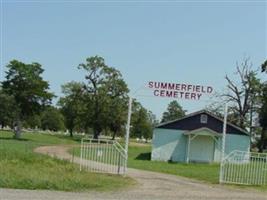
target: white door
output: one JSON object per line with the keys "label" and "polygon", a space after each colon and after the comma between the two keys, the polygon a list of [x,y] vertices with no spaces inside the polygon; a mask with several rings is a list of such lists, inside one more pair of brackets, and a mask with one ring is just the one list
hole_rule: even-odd
{"label": "white door", "polygon": [[195,162],[213,162],[214,158],[214,142],[213,138],[209,136],[205,136],[199,135],[200,136],[196,136],[192,141],[191,139],[190,149],[189,160]]}

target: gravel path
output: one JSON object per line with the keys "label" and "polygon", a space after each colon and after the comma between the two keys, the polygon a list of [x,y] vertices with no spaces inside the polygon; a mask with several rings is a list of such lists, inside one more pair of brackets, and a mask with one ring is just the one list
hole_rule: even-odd
{"label": "gravel path", "polygon": [[[0,200],[30,200],[28,199],[37,200],[74,200],[90,200],[92,199],[97,200],[101,199],[112,200],[136,200],[134,199],[143,200],[171,200],[175,199],[180,200],[251,200],[267,200],[267,193],[251,190],[239,189],[235,189],[225,186],[205,184],[200,182],[178,177],[177,176],[139,170],[133,169],[128,169],[128,176],[132,177],[138,182],[137,186],[132,188],[114,192],[92,192],[84,193],[62,192],[38,190],[34,191],[26,190],[0,189]],[[67,153],[69,146],[49,146],[44,147],[40,147],[35,150],[36,152],[50,155],[65,159],[72,159],[72,156]],[[79,158],[74,157],[74,162],[79,162]]]}

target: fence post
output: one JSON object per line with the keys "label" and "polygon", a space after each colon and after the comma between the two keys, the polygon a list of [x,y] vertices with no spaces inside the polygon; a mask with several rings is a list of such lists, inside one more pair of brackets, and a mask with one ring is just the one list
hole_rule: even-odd
{"label": "fence post", "polygon": [[120,170],[121,156],[119,152],[118,165],[118,169],[117,173],[120,174]]}
{"label": "fence post", "polygon": [[82,153],[83,147],[83,139],[81,139],[81,143],[80,156],[80,172],[82,169],[82,161],[83,151]]}
{"label": "fence post", "polygon": [[219,183],[223,183],[224,171],[224,165],[223,161],[224,163],[225,151],[225,140],[226,136],[227,120],[228,106],[227,102],[225,105],[224,118],[223,130],[222,137],[222,150],[221,155],[220,170]]}

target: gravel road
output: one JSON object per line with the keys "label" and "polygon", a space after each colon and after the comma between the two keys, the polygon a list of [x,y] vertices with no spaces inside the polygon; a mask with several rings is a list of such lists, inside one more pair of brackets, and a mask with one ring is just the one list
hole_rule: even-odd
{"label": "gravel road", "polygon": [[[32,191],[28,190],[0,189],[0,200],[68,200],[98,200],[100,199],[111,200],[176,200],[232,200],[267,200],[267,192],[261,192],[249,189],[238,189],[225,186],[208,184],[179,177],[172,175],[133,169],[128,169],[128,175],[136,180],[138,184],[131,188],[120,191],[112,192],[90,192],[84,193],[62,192],[39,190]],[[51,155],[66,159],[71,159],[71,157],[66,151],[71,147],[63,146],[46,146],[44,147],[40,147],[35,150],[37,152]],[[75,157],[73,162],[79,162],[79,158]]]}

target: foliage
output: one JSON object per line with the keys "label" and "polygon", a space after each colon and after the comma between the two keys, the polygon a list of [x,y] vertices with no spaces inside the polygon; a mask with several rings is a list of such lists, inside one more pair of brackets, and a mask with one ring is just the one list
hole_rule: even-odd
{"label": "foliage", "polygon": [[0,123],[3,129],[4,126],[8,126],[12,127],[13,125],[14,119],[17,114],[18,110],[14,97],[3,92],[3,91],[0,87]]}
{"label": "foliage", "polygon": [[261,137],[258,145],[259,147],[259,151],[262,152],[263,152],[264,149],[267,149],[267,83],[263,84],[261,96],[261,101],[262,105],[259,112],[259,122],[262,129],[261,132]]}
{"label": "foliage", "polygon": [[170,102],[167,108],[167,111],[164,112],[162,118],[161,123],[177,119],[185,116],[185,112],[186,112],[178,102],[174,100]]}
{"label": "foliage", "polygon": [[38,63],[26,64],[22,62],[16,60],[12,60],[7,66],[6,76],[6,80],[2,82],[3,89],[5,93],[14,97],[17,106],[19,111],[16,117],[17,130],[15,135],[18,139],[20,137],[21,121],[26,119],[27,117],[41,112],[43,106],[50,103],[51,98],[54,97],[52,93],[48,92],[49,86],[48,82],[44,80],[41,76],[43,72],[42,66]]}
{"label": "foliage", "polygon": [[65,96],[60,98],[59,102],[58,103],[61,108],[61,111],[63,115],[65,120],[64,120],[66,128],[69,130],[71,138],[72,136],[73,138],[73,131],[74,129],[81,130],[84,125],[84,122],[83,117],[85,113],[85,96],[84,91],[83,84],[76,82],[71,82],[62,86],[62,91]]}
{"label": "foliage", "polygon": [[111,129],[115,133],[119,131],[121,127],[124,123],[126,118],[126,114],[125,110],[127,107],[126,101],[128,90],[126,83],[124,81],[120,72],[114,68],[107,66],[103,58],[98,56],[94,56],[86,59],[86,63],[79,64],[79,69],[82,69],[86,71],[86,75],[85,78],[87,82],[84,87],[86,92],[86,108],[87,114],[86,119],[87,123],[87,127],[92,127],[94,131],[94,138],[98,138],[98,137],[102,130],[107,128]]}
{"label": "foliage", "polygon": [[139,102],[133,101],[132,118],[131,122],[132,126],[131,131],[131,136],[134,137],[143,138],[147,139],[152,138],[152,134],[154,125],[156,124],[155,117],[152,113],[144,108]]}
{"label": "foliage", "polygon": [[28,128],[34,129],[38,128],[37,129],[41,127],[41,118],[40,114],[35,114],[31,116],[26,117],[28,118],[26,119],[25,120],[23,124],[23,127]]}
{"label": "foliage", "polygon": [[51,106],[49,106],[42,112],[41,117],[41,126],[43,130],[47,130],[56,131],[63,130],[65,129],[64,122],[64,118],[63,116],[58,109]]}

